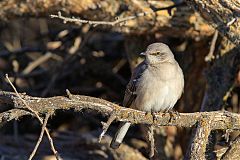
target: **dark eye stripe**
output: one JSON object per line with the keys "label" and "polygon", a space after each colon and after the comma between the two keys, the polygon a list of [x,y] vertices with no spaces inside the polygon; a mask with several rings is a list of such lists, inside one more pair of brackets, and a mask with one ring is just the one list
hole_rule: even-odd
{"label": "dark eye stripe", "polygon": [[159,55],[161,53],[159,52],[153,52],[152,55]]}

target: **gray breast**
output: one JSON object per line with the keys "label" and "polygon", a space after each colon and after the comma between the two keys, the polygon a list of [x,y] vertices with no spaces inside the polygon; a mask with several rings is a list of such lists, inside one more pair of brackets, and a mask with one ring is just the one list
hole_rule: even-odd
{"label": "gray breast", "polygon": [[[147,70],[145,70],[139,82],[139,84],[136,90],[137,96],[132,107],[141,110],[150,112],[151,111],[165,111],[171,109],[175,104],[180,97],[182,93],[183,87],[183,75],[181,69],[178,65],[174,68],[173,69],[171,65],[170,66],[166,65],[159,69],[149,67]],[[171,72],[166,74],[166,70],[161,70],[165,67],[169,67],[168,68]]]}

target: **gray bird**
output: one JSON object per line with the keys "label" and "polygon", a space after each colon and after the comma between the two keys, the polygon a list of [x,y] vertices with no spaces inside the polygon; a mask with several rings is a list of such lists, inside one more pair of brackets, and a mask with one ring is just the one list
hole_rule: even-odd
{"label": "gray bird", "polygon": [[[145,60],[136,67],[133,72],[130,81],[126,87],[125,96],[123,102],[123,107],[128,107],[139,110],[149,112],[164,112],[168,111],[172,109],[183,92],[184,84],[184,78],[182,70],[175,59],[173,54],[170,49],[166,44],[162,43],[153,43],[147,47],[146,51],[140,54],[145,55]],[[132,123],[122,121],[110,145],[112,149],[116,149],[119,147],[131,124]]]}

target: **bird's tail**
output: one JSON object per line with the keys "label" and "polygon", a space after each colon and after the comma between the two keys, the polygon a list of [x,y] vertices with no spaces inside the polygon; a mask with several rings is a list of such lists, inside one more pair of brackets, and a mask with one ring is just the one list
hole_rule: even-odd
{"label": "bird's tail", "polygon": [[114,149],[120,148],[119,147],[121,143],[122,143],[123,139],[125,136],[131,124],[132,123],[126,122],[121,122],[117,132],[116,133],[114,137],[111,142],[110,147]]}

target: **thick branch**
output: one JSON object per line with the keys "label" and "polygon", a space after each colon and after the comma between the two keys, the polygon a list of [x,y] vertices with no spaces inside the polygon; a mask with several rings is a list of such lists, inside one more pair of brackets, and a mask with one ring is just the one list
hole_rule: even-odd
{"label": "thick branch", "polygon": [[201,13],[202,17],[206,20],[223,35],[229,37],[227,38],[235,44],[238,45],[240,44],[240,32],[239,28],[240,24],[240,1],[238,0],[185,0],[188,4],[199,12]]}
{"label": "thick branch", "polygon": [[[208,138],[211,132],[211,125],[212,119],[209,119],[209,117],[207,118],[202,118],[199,122],[198,126],[196,130],[196,134],[195,134],[193,139],[192,142],[189,152],[189,157],[185,157],[185,159],[195,160],[196,159],[202,160],[206,159],[205,156],[206,149],[208,142]],[[211,116],[210,118],[212,118]]]}
{"label": "thick branch", "polygon": [[[11,109],[13,110],[6,111],[2,113],[0,113],[0,123],[11,121],[11,120],[20,118],[21,117],[27,115],[31,115],[31,113],[27,111],[18,109]],[[1,100],[0,102],[1,104]]]}
{"label": "thick branch", "polygon": [[[206,89],[201,108],[202,113],[203,112],[208,112],[216,110],[220,110],[223,105],[223,97],[225,96],[229,89],[232,85],[233,84],[236,71],[236,66],[240,63],[239,58],[239,50],[237,47],[233,49],[229,45],[224,53],[224,55],[214,61],[213,65],[210,66],[205,72],[207,80],[207,89]],[[187,159],[193,155],[190,155],[193,148],[198,148],[198,144],[193,142],[194,138],[201,128],[198,128],[193,130],[191,140],[189,144],[188,151],[185,157]],[[215,142],[214,141],[214,135],[213,133],[210,137],[211,140],[207,140],[210,142],[207,147],[207,150],[206,155],[214,149]],[[224,39],[228,41],[230,41],[225,37]],[[193,145],[197,145],[197,146],[192,147]],[[232,43],[230,43],[231,45],[232,46]]]}
{"label": "thick branch", "polygon": [[[229,129],[240,129],[240,115],[235,113],[217,111],[219,112],[206,112],[186,113],[182,113],[176,118],[172,118],[170,114],[166,113],[158,113],[154,114],[154,116],[145,112],[127,108],[122,107],[118,105],[102,99],[92,97],[79,95],[69,95],[69,97],[64,97],[60,96],[48,98],[44,98],[32,97],[25,94],[20,94],[21,96],[31,108],[40,114],[44,114],[51,111],[75,109],[73,110],[78,111],[85,109],[90,111],[97,112],[105,116],[109,116],[114,113],[116,116],[116,120],[121,121],[128,121],[134,124],[151,124],[155,126],[170,126],[187,127],[191,127],[196,124],[199,120],[203,118],[212,119],[212,124],[211,126],[212,130],[220,129],[224,130]],[[9,92],[0,92],[0,103],[9,103],[16,105],[20,111],[27,108],[22,102],[16,95],[15,93]],[[8,114],[7,118],[8,117],[13,117],[10,111],[0,113],[0,123],[11,119],[7,119],[5,115]],[[13,118],[19,118],[23,116],[28,114],[28,112],[20,112],[21,113]]]}

